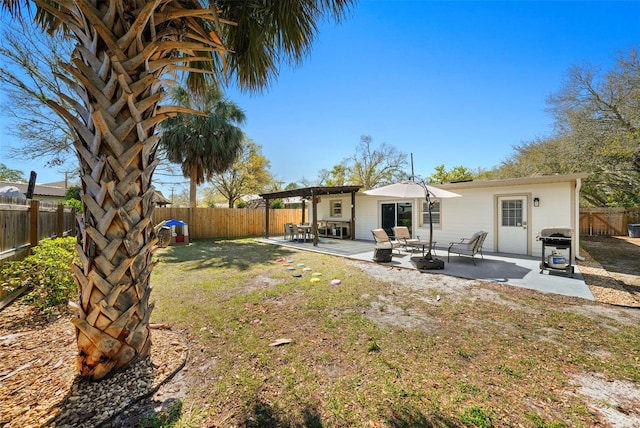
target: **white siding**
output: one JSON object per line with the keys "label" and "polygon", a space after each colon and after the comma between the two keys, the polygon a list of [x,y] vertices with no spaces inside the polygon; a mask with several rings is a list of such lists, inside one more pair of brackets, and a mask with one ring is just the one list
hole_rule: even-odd
{"label": "white siding", "polygon": [[[455,190],[463,197],[446,199],[442,201],[442,217],[443,225],[442,230],[434,230],[434,240],[438,241],[439,246],[458,240],[463,237],[470,237],[475,231],[484,230],[488,232],[484,247],[487,251],[495,251],[497,242],[496,232],[498,212],[497,198],[501,196],[526,196],[528,200],[528,238],[529,254],[536,256],[541,255],[541,245],[536,239],[537,234],[543,227],[558,226],[572,226],[573,202],[572,183],[566,182],[559,183],[535,184],[516,186],[484,188],[462,189]],[[532,200],[535,196],[540,199],[540,207],[533,207]]]}
{"label": "white siding", "polygon": [[[575,228],[576,199],[574,190],[575,180],[566,181],[516,184],[483,187],[471,186],[467,188],[448,188],[462,197],[441,199],[441,216],[442,224],[440,228],[434,228],[433,239],[439,248],[446,248],[450,242],[458,241],[463,237],[467,238],[480,229],[489,232],[483,248],[489,252],[495,251],[497,243],[498,196],[526,196],[528,203],[528,253],[533,256],[541,256],[541,242],[535,240],[537,234],[543,227],[568,226]],[[356,219],[355,238],[361,240],[372,240],[371,230],[381,226],[380,206],[381,202],[411,202],[413,206],[413,216],[414,234],[423,239],[429,239],[429,224],[420,225],[422,199],[403,200],[365,195],[357,192],[355,212]],[[347,221],[351,220],[350,195],[322,196],[318,209],[318,220],[336,220]],[[330,200],[342,199],[343,207],[341,218],[330,217]],[[540,198],[540,207],[533,207],[532,201],[534,197]]]}
{"label": "white siding", "polygon": [[356,194],[356,239],[367,240],[373,241],[371,230],[380,227],[379,212],[380,208],[377,198],[365,195],[360,195]]}
{"label": "white siding", "polygon": [[[447,247],[450,242],[456,242],[463,238],[468,238],[476,232],[482,230],[489,232],[483,248],[489,251],[493,251],[493,237],[494,221],[493,194],[490,189],[470,189],[463,191],[456,191],[461,197],[441,199],[441,212],[442,229],[434,229],[434,239],[437,243],[436,247]],[[428,236],[428,225],[425,225],[425,236]]]}

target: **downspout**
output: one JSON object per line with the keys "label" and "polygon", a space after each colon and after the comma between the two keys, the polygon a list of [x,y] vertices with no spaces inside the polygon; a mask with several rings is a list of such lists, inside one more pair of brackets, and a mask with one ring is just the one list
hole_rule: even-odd
{"label": "downspout", "polygon": [[581,178],[577,178],[575,187],[574,208],[574,220],[575,234],[574,232],[575,239],[574,243],[575,247],[574,255],[577,260],[585,260],[580,254],[580,198],[581,182]]}
{"label": "downspout", "polygon": [[356,222],[355,213],[355,192],[351,191],[351,224],[350,226],[351,240],[355,240],[355,220]]}

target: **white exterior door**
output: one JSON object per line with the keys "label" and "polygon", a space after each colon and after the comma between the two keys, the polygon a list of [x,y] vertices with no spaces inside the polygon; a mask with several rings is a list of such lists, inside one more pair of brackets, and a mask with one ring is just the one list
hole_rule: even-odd
{"label": "white exterior door", "polygon": [[528,254],[528,237],[529,233],[527,225],[527,196],[511,196],[507,197],[498,197],[498,252],[517,254]]}

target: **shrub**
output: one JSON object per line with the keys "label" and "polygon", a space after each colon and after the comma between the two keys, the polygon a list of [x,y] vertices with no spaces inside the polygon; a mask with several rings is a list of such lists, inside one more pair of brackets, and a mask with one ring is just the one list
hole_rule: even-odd
{"label": "shrub", "polygon": [[65,200],[75,199],[76,200],[80,200],[81,198],[81,193],[82,191],[80,186],[69,186],[65,192]]}
{"label": "shrub", "polygon": [[270,208],[273,209],[280,209],[284,208],[284,204],[282,200],[280,199],[276,199],[270,203]]}
{"label": "shrub", "polygon": [[75,237],[67,237],[50,240],[45,239],[32,249],[32,254],[21,261],[5,263],[0,272],[0,279],[4,286],[13,289],[29,284],[34,285],[34,290],[26,297],[26,301],[42,312],[48,312],[54,308],[67,303],[71,299],[77,297],[78,290],[70,265],[76,260]]}
{"label": "shrub", "polygon": [[73,198],[69,199],[67,199],[64,203],[65,206],[70,206],[75,207],[77,213],[81,213],[83,212],[83,208],[82,203],[81,201]]}

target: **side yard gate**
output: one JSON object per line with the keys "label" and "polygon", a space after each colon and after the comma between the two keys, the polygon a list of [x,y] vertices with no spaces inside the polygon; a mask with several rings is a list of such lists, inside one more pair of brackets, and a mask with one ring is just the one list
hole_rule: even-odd
{"label": "side yard gate", "polygon": [[595,235],[623,236],[628,234],[627,224],[633,224],[640,223],[640,208],[580,208],[580,234],[592,236]]}

